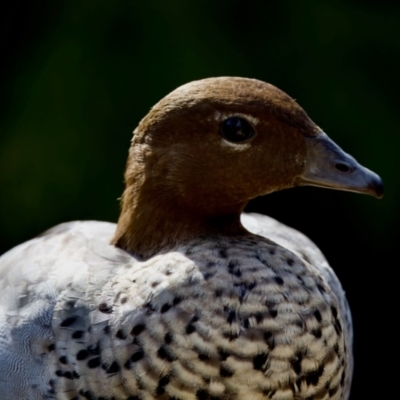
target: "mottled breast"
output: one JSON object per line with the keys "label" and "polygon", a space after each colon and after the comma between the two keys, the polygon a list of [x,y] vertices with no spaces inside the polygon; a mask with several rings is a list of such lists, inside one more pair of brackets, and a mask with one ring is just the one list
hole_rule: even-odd
{"label": "mottled breast", "polygon": [[101,287],[97,284],[87,288],[67,288],[56,304],[53,322],[55,344],[51,349],[52,392],[62,399],[117,399],[144,400],[157,399],[204,400],[208,399],[243,400],[273,399],[278,400],[303,399],[344,399],[348,391],[350,368],[348,349],[349,343],[339,302],[326,279],[318,270],[294,253],[264,238],[250,235],[236,238],[201,238],[168,254],[159,255],[145,262],[137,262],[129,257],[115,269],[113,276]]}

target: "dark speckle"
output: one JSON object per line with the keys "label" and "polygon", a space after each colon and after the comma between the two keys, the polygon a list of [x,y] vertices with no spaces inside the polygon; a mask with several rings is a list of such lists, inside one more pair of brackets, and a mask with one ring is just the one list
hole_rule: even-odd
{"label": "dark speckle", "polygon": [[243,276],[242,275],[242,273],[240,269],[239,268],[234,271],[234,276],[239,277]]}
{"label": "dark speckle", "polygon": [[210,400],[211,398],[210,394],[205,390],[201,389],[199,389],[196,393],[196,399],[199,400]]}
{"label": "dark speckle", "polygon": [[53,343],[48,346],[48,350],[51,352],[52,350],[53,352],[55,348],[55,344]]}
{"label": "dark speckle", "polygon": [[307,373],[305,376],[306,381],[308,385],[311,385],[316,386],[318,383],[319,379],[323,373],[324,369],[324,367],[322,364],[317,370]]}
{"label": "dark speckle", "polygon": [[114,374],[119,372],[120,371],[120,367],[118,363],[115,360],[111,365],[103,364],[102,366],[105,371],[109,374]]}
{"label": "dark speckle", "polygon": [[141,400],[140,397],[136,396],[130,396],[125,400]]}
{"label": "dark speckle", "polygon": [[198,353],[198,358],[203,361],[209,360],[210,358],[207,354],[201,353],[199,355]]}
{"label": "dark speckle", "polygon": [[314,313],[314,315],[317,321],[320,322],[322,321],[322,317],[320,311],[318,310],[317,309]]}
{"label": "dark speckle", "polygon": [[344,385],[345,377],[345,371],[343,371],[341,377],[340,384],[343,388]]}
{"label": "dark speckle", "polygon": [[96,395],[95,397],[94,393],[89,390],[85,390],[81,389],[79,392],[80,394],[88,400],[96,400]]}
{"label": "dark speckle", "polygon": [[340,336],[342,332],[342,327],[340,322],[338,318],[338,313],[336,307],[332,306],[331,308],[333,319],[334,317],[334,327],[336,332],[338,336]]}
{"label": "dark speckle", "polygon": [[169,348],[170,347],[165,346],[161,346],[158,350],[157,353],[158,355],[161,359],[165,359],[170,362],[174,361],[176,358],[175,356]]}
{"label": "dark speckle", "polygon": [[68,362],[67,358],[66,356],[63,356],[59,357],[59,360],[61,364],[67,364]]}
{"label": "dark speckle", "polygon": [[301,353],[297,353],[295,357],[291,360],[291,364],[293,369],[295,373],[299,375],[301,372],[301,367],[302,355]]}
{"label": "dark speckle", "polygon": [[220,371],[220,376],[223,377],[229,377],[233,376],[233,371],[228,368],[224,366],[221,366]]}
{"label": "dark speckle", "polygon": [[173,301],[173,304],[174,306],[178,304],[182,301],[181,297],[177,296],[176,296]]}
{"label": "dark speckle", "polygon": [[[277,390],[270,390],[264,389],[263,391],[263,395],[268,398],[270,399],[275,395],[276,391]],[[310,399],[305,399],[308,400]]]}
{"label": "dark speckle", "polygon": [[54,389],[55,385],[55,380],[54,379],[50,379],[48,383],[50,387]]}
{"label": "dark speckle", "polygon": [[261,323],[262,322],[264,318],[262,313],[256,313],[255,315],[256,321],[257,323]]}
{"label": "dark speckle", "polygon": [[304,328],[304,321],[300,319],[295,321],[296,326],[297,326],[303,330]]}
{"label": "dark speckle", "polygon": [[235,267],[236,267],[240,264],[235,260],[231,260],[230,262],[229,260],[228,266],[228,270],[232,273],[231,271],[233,271]]}
{"label": "dark speckle", "polygon": [[264,331],[264,339],[266,343],[267,344],[268,344],[270,350],[273,350],[275,347],[275,343],[273,335],[270,331],[266,331],[265,333]]}
{"label": "dark speckle", "polygon": [[103,302],[99,304],[99,308],[98,306],[100,312],[108,314],[112,313],[113,309],[111,305],[109,305],[105,302]]}
{"label": "dark speckle", "polygon": [[69,317],[63,320],[60,325],[62,327],[66,327],[70,326],[75,323],[78,318],[77,316],[71,316],[73,317]]}
{"label": "dark speckle", "polygon": [[115,336],[117,336],[115,337],[121,340],[125,340],[127,338],[127,334],[121,329],[119,330],[118,330]]}
{"label": "dark speckle", "polygon": [[336,320],[334,326],[336,332],[338,336],[340,336],[342,332],[342,328],[341,324],[339,320]]}
{"label": "dark speckle", "polygon": [[139,350],[132,354],[132,355],[130,359],[132,362],[136,362],[140,360],[144,357],[144,352],[143,350]]}
{"label": "dark speckle", "polygon": [[64,374],[62,370],[58,370],[55,372],[56,376],[61,377],[63,377]]}
{"label": "dark speckle", "polygon": [[171,307],[171,305],[167,303],[166,303],[164,304],[163,304],[160,310],[161,313],[164,313],[168,311]]}
{"label": "dark speckle", "polygon": [[170,377],[168,375],[161,377],[158,383],[158,385],[156,389],[156,393],[157,395],[161,395],[165,393],[165,386],[167,386],[170,381]]}
{"label": "dark speckle", "polygon": [[233,275],[239,277],[241,277],[242,273],[240,269],[237,267],[240,265],[238,261],[234,260],[231,260],[228,264],[228,272]]}
{"label": "dark speckle", "polygon": [[270,341],[272,337],[272,332],[268,331],[267,331],[265,332],[264,333],[264,339],[268,344],[269,339]]}
{"label": "dark speckle", "polygon": [[222,295],[223,291],[223,290],[219,288],[215,290],[215,297],[220,297]]}
{"label": "dark speckle", "polygon": [[253,368],[256,370],[261,370],[263,366],[266,362],[268,357],[268,354],[264,353],[263,353],[256,355],[253,359]]}
{"label": "dark speckle", "polygon": [[224,337],[230,340],[231,341],[232,341],[238,338],[239,334],[240,333],[234,332],[225,332],[223,333],[223,337]]}
{"label": "dark speckle", "polygon": [[324,294],[325,292],[325,288],[322,286],[324,285],[318,284],[317,285],[318,290],[322,293],[320,294]]}
{"label": "dark speckle", "polygon": [[339,387],[337,386],[334,388],[330,389],[328,393],[331,398],[333,398],[336,394],[338,391]]}
{"label": "dark speckle", "polygon": [[131,331],[131,335],[137,336],[138,335],[145,329],[145,325],[143,324],[137,324],[137,325],[133,327]]}
{"label": "dark speckle", "polygon": [[214,275],[214,273],[206,272],[208,273],[204,273],[203,276],[205,281],[206,281],[213,277]]}
{"label": "dark speckle", "polygon": [[99,367],[101,365],[101,361],[100,357],[96,357],[91,359],[87,362],[88,369],[89,368],[91,369]]}
{"label": "dark speckle", "polygon": [[86,350],[81,350],[77,353],[76,358],[78,361],[86,359],[89,355],[88,351]]}
{"label": "dark speckle", "polygon": [[227,257],[227,249],[225,248],[220,248],[219,251],[219,257],[222,258],[226,259]]}
{"label": "dark speckle", "polygon": [[230,354],[225,350],[223,349],[219,349],[218,351],[219,355],[219,359],[222,361],[224,361],[228,358]]}
{"label": "dark speckle", "polygon": [[73,378],[74,380],[72,373],[70,371],[66,371],[65,373],[64,371],[64,378],[72,380]]}
{"label": "dark speckle", "polygon": [[334,346],[335,347],[333,347],[336,354],[339,355],[339,346],[336,342]]}
{"label": "dark speckle", "polygon": [[127,301],[128,300],[127,297],[122,297],[120,301],[121,304],[125,304]]}
{"label": "dark speckle", "polygon": [[230,324],[236,320],[236,312],[233,310],[231,310],[228,315],[227,322]]}
{"label": "dark speckle", "polygon": [[269,312],[272,318],[276,318],[278,313],[276,309],[270,309]]}
{"label": "dark speckle", "polygon": [[321,338],[322,336],[322,332],[320,328],[316,328],[318,329],[313,329],[311,332],[312,336],[313,335],[317,338]]}
{"label": "dark speckle", "polygon": [[70,336],[74,339],[78,339],[82,338],[83,334],[84,336],[84,331],[80,330],[73,332],[72,336]]}
{"label": "dark speckle", "polygon": [[294,260],[292,259],[287,259],[287,263],[290,267],[291,266],[294,264]]}
{"label": "dark speckle", "polygon": [[164,340],[166,344],[170,344],[172,342],[173,338],[172,334],[168,332],[167,332],[164,337]]}
{"label": "dark speckle", "polygon": [[149,315],[151,315],[156,309],[156,308],[151,302],[150,300],[149,302],[148,302],[144,304],[144,308],[146,309],[146,313]]}
{"label": "dark speckle", "polygon": [[248,291],[248,289],[246,285],[242,283],[236,283],[234,284],[235,290],[239,296],[239,300],[242,304],[244,298]]}
{"label": "dark speckle", "polygon": [[65,303],[67,307],[68,308],[70,309],[75,307],[75,303],[77,303],[73,300],[70,300]]}
{"label": "dark speckle", "polygon": [[279,285],[283,285],[284,283],[284,281],[281,277],[277,276],[274,278],[276,283]]}

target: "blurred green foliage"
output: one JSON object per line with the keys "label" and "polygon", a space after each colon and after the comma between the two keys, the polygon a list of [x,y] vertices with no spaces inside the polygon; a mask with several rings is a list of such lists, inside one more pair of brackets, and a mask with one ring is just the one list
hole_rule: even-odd
{"label": "blurred green foliage", "polygon": [[[151,0],[147,2],[75,0],[53,2],[40,0],[34,2],[14,1],[0,18],[3,60],[1,77],[0,140],[0,253],[60,222],[78,219],[116,220],[118,216],[118,198],[123,190],[123,171],[132,130],[155,102],[179,85],[193,80],[211,76],[230,75],[253,77],[275,84],[296,99],[316,122],[339,144],[362,163],[383,176],[387,193],[382,201],[351,194],[308,188],[286,191],[253,201],[248,209],[267,213],[303,231],[318,243],[336,270],[349,294],[355,320],[357,365],[353,399],[362,397],[362,366],[371,360],[364,352],[369,343],[363,333],[370,330],[370,302],[378,302],[379,296],[390,296],[387,286],[376,289],[377,268],[382,275],[396,257],[400,214],[399,152],[400,148],[398,99],[400,43],[400,2],[378,1],[372,2],[335,0],[319,1],[216,1],[208,0],[163,2]],[[370,392],[370,398],[384,398],[381,392]],[[379,351],[372,361],[382,364]]]}

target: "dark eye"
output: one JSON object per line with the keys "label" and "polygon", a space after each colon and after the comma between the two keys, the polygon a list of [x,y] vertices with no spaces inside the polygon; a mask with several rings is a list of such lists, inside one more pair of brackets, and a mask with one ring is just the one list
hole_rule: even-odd
{"label": "dark eye", "polygon": [[255,135],[255,132],[253,128],[249,123],[249,122],[242,118],[238,117],[232,117],[225,120],[222,124],[222,129],[221,127],[223,137],[229,141],[237,143],[245,141],[249,139]]}

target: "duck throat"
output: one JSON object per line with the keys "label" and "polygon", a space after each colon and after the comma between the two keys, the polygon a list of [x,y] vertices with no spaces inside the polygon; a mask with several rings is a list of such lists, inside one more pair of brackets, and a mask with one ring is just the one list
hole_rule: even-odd
{"label": "duck throat", "polygon": [[201,237],[233,236],[242,235],[247,232],[240,223],[240,215],[244,208],[246,203],[228,207],[223,211],[211,212],[202,209],[187,207],[176,201],[174,194],[165,190],[165,187],[159,187],[143,182],[138,188],[137,185],[127,186],[122,197],[122,207],[116,232],[111,244],[143,259],[147,259],[157,254],[166,252],[178,246],[183,245],[196,238]]}

